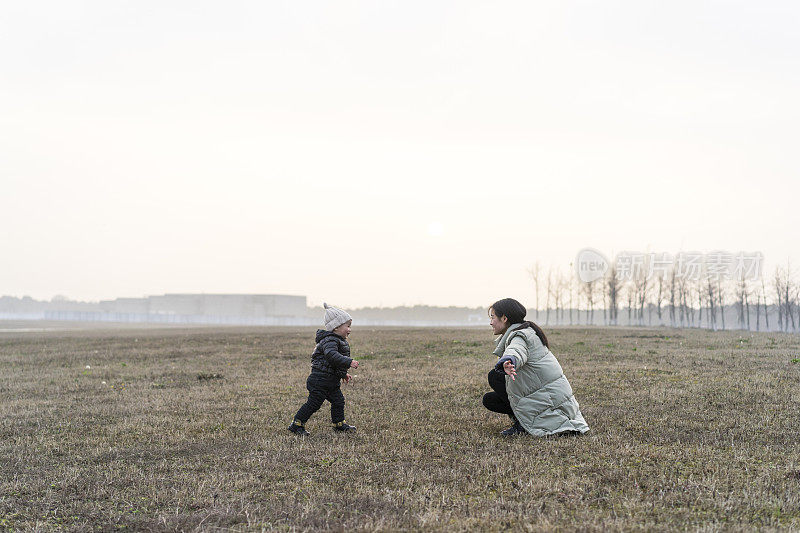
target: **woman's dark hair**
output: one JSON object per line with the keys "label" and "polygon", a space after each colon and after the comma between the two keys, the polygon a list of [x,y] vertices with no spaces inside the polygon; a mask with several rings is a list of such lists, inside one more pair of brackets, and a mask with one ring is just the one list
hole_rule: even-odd
{"label": "woman's dark hair", "polygon": [[524,323],[522,329],[529,327],[533,329],[541,341],[544,346],[549,348],[549,344],[546,335],[538,325],[531,321],[525,321],[524,319],[527,313],[527,309],[517,300],[510,298],[504,298],[494,303],[490,307],[498,318],[505,316],[508,320],[509,325],[519,323]]}

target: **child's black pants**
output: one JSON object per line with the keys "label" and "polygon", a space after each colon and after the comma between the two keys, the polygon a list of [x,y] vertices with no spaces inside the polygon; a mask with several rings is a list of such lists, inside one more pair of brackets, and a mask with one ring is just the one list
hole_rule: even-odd
{"label": "child's black pants", "polygon": [[331,420],[334,424],[344,420],[344,414],[345,400],[340,388],[340,378],[332,374],[316,372],[312,372],[308,377],[306,386],[309,392],[308,400],[298,411],[294,418],[299,420],[304,424],[316,411],[320,409],[325,400],[329,401],[331,405]]}
{"label": "child's black pants", "polygon": [[509,415],[513,415],[513,411],[509,402],[506,387],[505,374],[498,373],[493,368],[488,375],[488,382],[493,391],[486,393],[483,397],[483,404],[488,410]]}

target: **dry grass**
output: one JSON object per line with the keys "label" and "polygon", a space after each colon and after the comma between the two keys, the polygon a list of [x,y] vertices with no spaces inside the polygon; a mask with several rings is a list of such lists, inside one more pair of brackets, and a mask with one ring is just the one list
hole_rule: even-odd
{"label": "dry grass", "polygon": [[311,329],[130,330],[0,333],[0,529],[49,530],[335,530],[339,529],[536,530],[719,530],[800,528],[800,374],[800,338],[786,335],[685,330],[564,328],[548,330],[553,349],[571,381],[592,431],[583,437],[502,440],[497,434],[508,421],[483,409],[479,398],[487,391],[486,374],[493,361],[491,333],[483,329],[443,330],[355,328],[350,344],[363,365],[354,385],[344,387],[347,420],[360,428],[355,436],[332,433],[327,404],[308,422],[312,437],[303,441],[284,429],[307,395],[304,388],[313,342]]}

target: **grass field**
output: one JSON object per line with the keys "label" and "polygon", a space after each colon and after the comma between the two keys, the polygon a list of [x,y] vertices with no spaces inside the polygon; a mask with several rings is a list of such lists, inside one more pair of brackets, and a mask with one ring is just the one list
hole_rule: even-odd
{"label": "grass field", "polygon": [[494,347],[489,329],[376,329],[355,325],[351,341],[354,356],[362,362],[353,385],[344,386],[347,421],[358,426],[357,434],[336,434],[330,429],[328,403],[307,424],[312,437],[300,440],[284,429],[306,397],[305,384],[313,342],[313,329],[116,329],[0,333],[0,530],[339,530],[343,529],[480,530],[800,530],[800,337],[780,334],[658,329],[546,328],[553,349],[572,384],[591,432],[581,437],[501,439],[497,433],[508,426],[508,419],[485,411],[481,404]]}

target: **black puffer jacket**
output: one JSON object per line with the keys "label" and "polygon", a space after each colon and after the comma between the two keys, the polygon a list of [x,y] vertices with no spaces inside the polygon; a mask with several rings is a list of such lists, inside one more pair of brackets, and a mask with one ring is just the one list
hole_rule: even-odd
{"label": "black puffer jacket", "polygon": [[312,356],[312,372],[319,372],[332,374],[340,378],[345,377],[352,361],[349,343],[342,337],[330,331],[319,329],[316,334],[315,340],[317,344]]}

